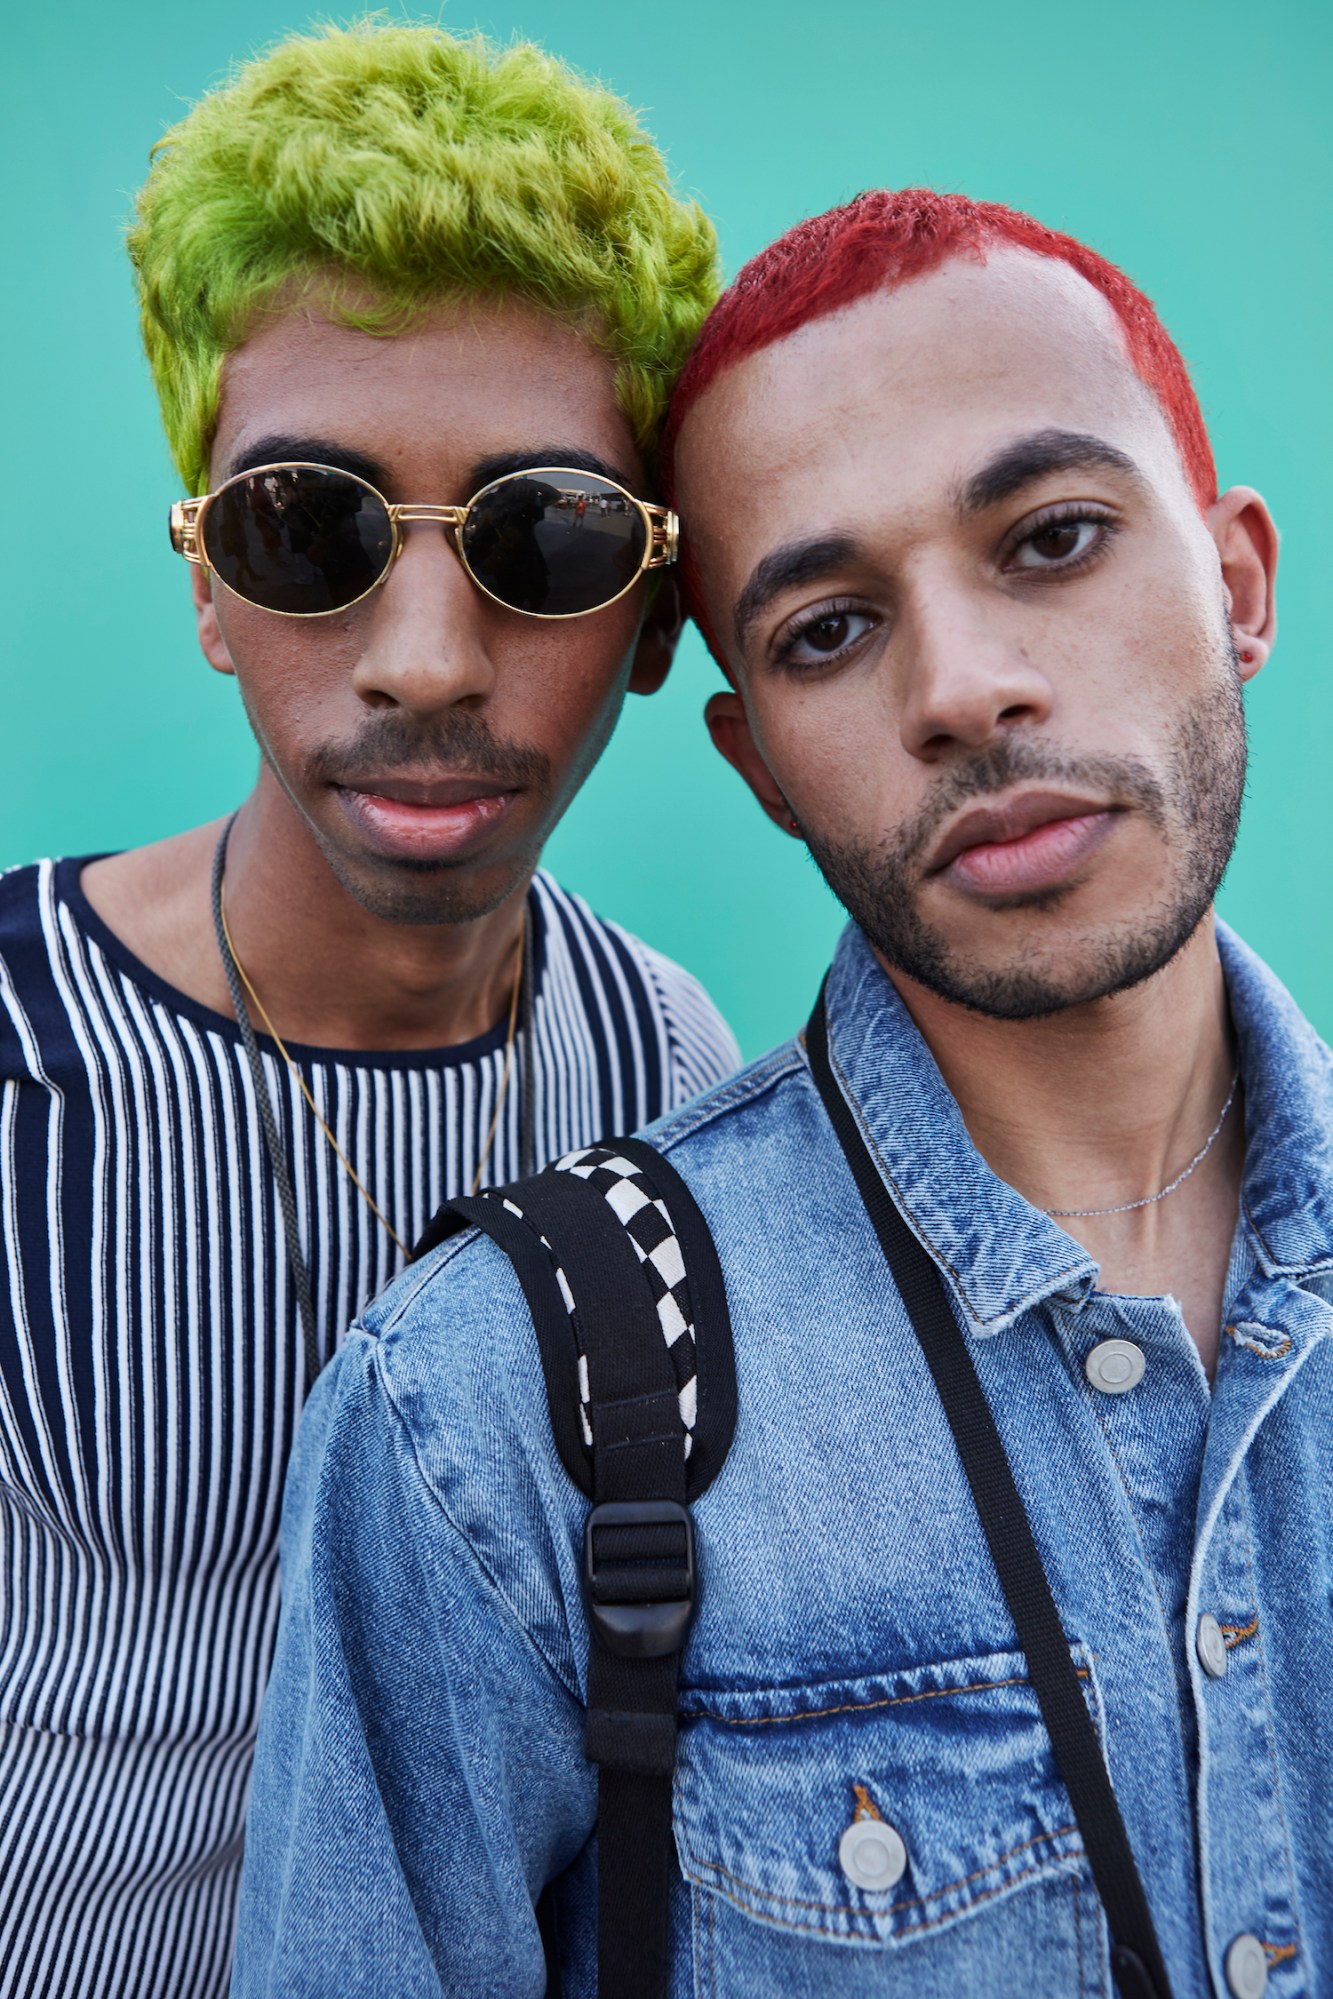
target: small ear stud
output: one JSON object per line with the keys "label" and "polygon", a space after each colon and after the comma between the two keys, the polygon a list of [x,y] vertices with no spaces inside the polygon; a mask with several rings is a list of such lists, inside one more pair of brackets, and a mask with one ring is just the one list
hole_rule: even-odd
{"label": "small ear stud", "polygon": [[1243,664],[1249,664],[1253,662],[1254,654],[1248,650],[1240,652],[1240,658]]}

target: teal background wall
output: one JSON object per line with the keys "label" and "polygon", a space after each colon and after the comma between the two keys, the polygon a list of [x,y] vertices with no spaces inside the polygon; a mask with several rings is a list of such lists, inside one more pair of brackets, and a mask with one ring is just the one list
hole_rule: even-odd
{"label": "teal background wall", "polygon": [[[1333,937],[1328,923],[1333,816],[1328,484],[1333,445],[1330,381],[1333,14],[1321,0],[1124,1],[1093,7],[833,0],[802,7],[755,0],[673,0],[667,6],[562,0],[457,0],[440,13],[449,28],[529,35],[606,80],[644,112],[680,180],[716,216],[729,272],[783,227],[873,184],[927,183],[1013,203],[1093,242],[1153,294],[1189,360],[1212,425],[1223,480],[1263,489],[1284,531],[1281,642],[1252,692],[1252,795],[1222,906],[1279,971],[1326,1035],[1333,1034]],[[236,59],[316,17],[305,5],[259,0],[183,9],[178,0],[67,0],[14,10],[0,44],[0,184],[6,190],[0,356],[5,416],[0,591],[0,863],[139,843],[222,812],[249,788],[255,757],[233,687],[208,672],[194,647],[185,570],[167,548],[164,513],[176,490],[142,358],[120,232],[153,139]],[[792,1030],[808,1006],[839,920],[803,853],[772,829],[708,745],[699,714],[717,675],[692,634],[665,693],[630,705],[618,736],[548,856],[566,883],[701,973],[753,1053]]]}

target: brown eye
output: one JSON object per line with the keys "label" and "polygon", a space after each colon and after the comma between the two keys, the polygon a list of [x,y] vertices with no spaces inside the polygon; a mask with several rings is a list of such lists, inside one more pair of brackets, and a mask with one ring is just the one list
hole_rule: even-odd
{"label": "brown eye", "polygon": [[859,642],[879,623],[873,614],[851,606],[842,609],[830,606],[818,610],[776,643],[774,662],[779,667],[799,672],[803,668],[818,669],[855,650]]}
{"label": "brown eye", "polygon": [[847,643],[850,627],[848,613],[827,615],[805,628],[802,634],[802,641],[815,653],[833,653]]}
{"label": "brown eye", "polygon": [[1052,520],[1036,527],[1019,542],[1006,564],[1007,568],[1031,571],[1053,570],[1077,565],[1081,559],[1091,554],[1111,529],[1109,523],[1101,518],[1085,515]]}
{"label": "brown eye", "polygon": [[1075,552],[1078,546],[1080,537],[1080,523],[1062,523],[1049,526],[1031,537],[1030,545],[1039,556],[1046,560],[1059,560]]}

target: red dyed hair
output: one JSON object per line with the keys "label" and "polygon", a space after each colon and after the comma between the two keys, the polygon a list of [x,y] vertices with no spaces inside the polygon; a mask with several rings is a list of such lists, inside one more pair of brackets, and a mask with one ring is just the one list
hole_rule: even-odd
{"label": "red dyed hair", "polygon": [[[1149,300],[1124,274],[1090,248],[1009,207],[927,189],[869,190],[845,205],[797,225],[752,259],[741,271],[706,319],[677,385],[662,440],[661,457],[668,492],[674,488],[674,450],[684,416],[704,390],[732,366],[813,322],[880,290],[892,290],[960,255],[983,260],[991,247],[1007,243],[1066,263],[1105,297],[1123,328],[1131,365],[1159,405],[1174,438],[1189,485],[1202,511],[1218,496],[1215,464],[1203,417],[1184,362]],[[697,578],[685,550],[682,575],[696,615],[715,654],[722,656],[698,609]]]}

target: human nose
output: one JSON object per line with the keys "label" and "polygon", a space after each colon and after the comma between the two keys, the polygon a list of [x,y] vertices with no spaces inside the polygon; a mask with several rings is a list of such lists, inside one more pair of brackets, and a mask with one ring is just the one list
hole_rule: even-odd
{"label": "human nose", "polygon": [[462,704],[480,702],[493,690],[495,677],[485,632],[487,614],[482,597],[469,579],[453,545],[451,532],[431,522],[403,524],[400,552],[389,573],[370,600],[366,639],[353,674],[354,691],[371,707],[397,707],[423,716]]}
{"label": "human nose", "polygon": [[973,750],[984,748],[1004,729],[1047,721],[1053,704],[1052,687],[1044,672],[1033,661],[1022,636],[995,606],[981,603],[974,594],[958,583],[940,583],[918,589],[900,621],[900,642],[907,648],[906,690],[901,719],[902,740],[909,754],[930,762],[947,755],[954,744]]}

